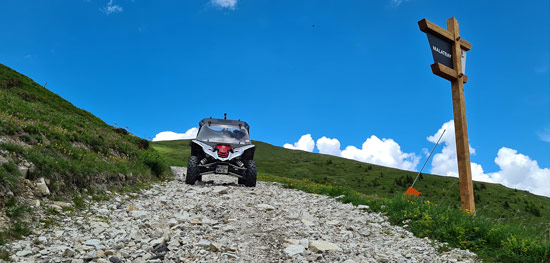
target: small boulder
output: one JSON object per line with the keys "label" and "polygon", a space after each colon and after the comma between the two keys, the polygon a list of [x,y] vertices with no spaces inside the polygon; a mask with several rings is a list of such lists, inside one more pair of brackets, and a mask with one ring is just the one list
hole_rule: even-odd
{"label": "small boulder", "polygon": [[294,245],[289,245],[288,247],[284,249],[284,252],[290,256],[294,256],[294,255],[303,253],[305,251],[305,247],[304,247],[301,245],[296,245],[292,244]]}
{"label": "small boulder", "polygon": [[135,205],[131,204],[129,204],[127,208],[127,210],[128,212],[137,211],[138,209]]}
{"label": "small boulder", "polygon": [[209,249],[211,251],[216,252],[221,251],[223,246],[219,243],[214,242],[210,244]]}
{"label": "small boulder", "polygon": [[36,189],[42,196],[46,196],[50,195],[50,191],[43,177],[41,177],[35,182],[36,188]]}
{"label": "small boulder", "polygon": [[225,194],[227,193],[229,188],[224,186],[217,186],[213,188],[212,192],[216,194]]}
{"label": "small boulder", "polygon": [[147,217],[149,214],[150,213],[146,211],[142,211],[139,210],[135,211],[131,211],[130,214],[132,217],[143,218]]}
{"label": "small boulder", "polygon": [[72,257],[76,255],[76,252],[70,248],[66,248],[63,253],[62,256],[65,257]]}
{"label": "small boulder", "polygon": [[311,251],[321,253],[329,251],[342,251],[342,249],[338,246],[336,244],[325,241],[319,240],[314,240],[316,241],[311,241],[309,245],[309,248]]}
{"label": "small boulder", "polygon": [[35,199],[37,200],[32,200],[30,203],[32,204],[30,205],[36,208],[40,207],[40,200],[39,200]]}

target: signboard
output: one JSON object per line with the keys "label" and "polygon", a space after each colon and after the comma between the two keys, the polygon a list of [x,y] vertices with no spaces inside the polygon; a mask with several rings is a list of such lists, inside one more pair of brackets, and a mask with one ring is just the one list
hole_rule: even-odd
{"label": "signboard", "polygon": [[429,33],[427,33],[428,40],[429,42],[433,57],[435,63],[440,63],[452,69],[453,69],[452,48],[452,44],[436,35]]}

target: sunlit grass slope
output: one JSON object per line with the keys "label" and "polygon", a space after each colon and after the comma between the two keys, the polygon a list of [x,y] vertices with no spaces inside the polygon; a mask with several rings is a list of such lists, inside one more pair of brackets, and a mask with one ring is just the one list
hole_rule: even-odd
{"label": "sunlit grass slope", "polygon": [[[76,107],[69,102],[36,83],[29,78],[0,63],[0,191],[11,191],[16,193],[24,177],[31,180],[41,177],[49,180],[50,189],[54,194],[97,184],[122,184],[144,180],[152,176],[157,177],[168,171],[167,167],[161,160],[157,152],[149,146],[148,141],[132,135],[123,129],[112,127],[90,113]],[[27,164],[30,169],[27,175],[22,174],[19,168]]]}

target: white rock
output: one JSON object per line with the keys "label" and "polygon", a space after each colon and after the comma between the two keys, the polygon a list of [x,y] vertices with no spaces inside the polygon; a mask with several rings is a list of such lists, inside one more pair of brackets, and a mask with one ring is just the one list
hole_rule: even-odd
{"label": "white rock", "polygon": [[83,244],[88,246],[92,246],[96,247],[100,246],[101,242],[100,240],[96,239],[88,239],[90,240],[86,240]]}
{"label": "white rock", "polygon": [[304,225],[309,226],[314,226],[315,224],[311,221],[306,219],[302,219],[301,221]]}
{"label": "white rock", "polygon": [[184,211],[180,213],[179,213],[175,215],[174,214],[175,219],[179,222],[182,222],[188,220],[190,217],[189,213],[185,211]]}
{"label": "white rock", "polygon": [[157,238],[159,239],[155,239],[150,242],[149,245],[153,247],[157,245],[161,244],[165,241],[164,240],[163,238]]}
{"label": "white rock", "polygon": [[227,193],[229,188],[224,186],[215,186],[212,191],[213,193],[218,194],[225,194]]}
{"label": "white rock", "polygon": [[288,247],[284,249],[284,252],[288,254],[290,256],[294,256],[294,255],[303,253],[305,251],[305,247],[304,247],[301,245],[296,245],[292,244],[294,245],[289,245]]}
{"label": "white rock", "polygon": [[149,212],[140,210],[136,210],[138,211],[132,211],[130,212],[130,216],[140,218],[144,218],[148,216],[149,214]]}
{"label": "white rock", "polygon": [[236,230],[234,229],[236,228],[231,225],[228,225],[224,227],[221,229],[225,232],[228,232]]}
{"label": "white rock", "polygon": [[342,249],[338,246],[336,244],[321,240],[314,240],[309,243],[309,249],[313,251],[314,252],[318,252],[322,253],[328,251],[342,251]]}
{"label": "white rock", "polygon": [[257,206],[256,204],[256,208],[261,209],[268,211],[276,209],[274,207],[268,204],[258,204]]}
{"label": "white rock", "polygon": [[18,251],[15,255],[19,257],[24,257],[30,254],[32,254],[32,251],[30,250],[21,250],[23,251]]}
{"label": "white rock", "polygon": [[214,242],[210,244],[209,249],[209,250],[214,252],[221,251],[223,247],[222,244],[215,242]]}
{"label": "white rock", "polygon": [[50,204],[49,206],[48,204],[48,207],[54,209],[58,212],[61,213],[63,211],[62,207],[59,206],[54,204]]}
{"label": "white rock", "polygon": [[53,204],[59,206],[63,208],[68,207],[72,207],[72,204],[67,202],[58,201],[54,201]]}
{"label": "white rock", "polygon": [[174,238],[169,242],[168,243],[168,249],[171,250],[175,250],[179,249],[180,245],[179,239],[178,241],[176,238]]}
{"label": "white rock", "polygon": [[39,238],[38,236],[38,241],[43,244],[45,244],[49,241],[48,240],[45,236],[40,236]]}
{"label": "white rock", "polygon": [[48,186],[47,186],[43,177],[38,178],[35,183],[36,184],[36,188],[38,191],[42,196],[46,196],[50,195],[50,192]]}
{"label": "white rock", "polygon": [[32,200],[31,203],[32,206],[36,208],[39,207],[40,207],[40,200]]}
{"label": "white rock", "polygon": [[164,231],[161,229],[155,229],[152,234],[153,237],[158,238],[163,236],[164,235]]}
{"label": "white rock", "polygon": [[63,252],[63,257],[73,257],[76,253],[75,251],[70,248],[66,248]]}
{"label": "white rock", "polygon": [[211,243],[211,242],[205,240],[201,240],[201,241],[195,244],[195,246],[204,247],[209,247]]}
{"label": "white rock", "polygon": [[217,220],[213,220],[208,218],[204,218],[202,221],[203,224],[211,225],[215,225],[219,223],[218,222]]}

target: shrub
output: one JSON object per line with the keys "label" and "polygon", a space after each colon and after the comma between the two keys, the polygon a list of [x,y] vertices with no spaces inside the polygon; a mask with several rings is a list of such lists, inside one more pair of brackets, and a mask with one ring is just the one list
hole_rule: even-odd
{"label": "shrub", "polygon": [[151,149],[145,151],[141,154],[140,158],[151,170],[152,174],[153,174],[158,177],[160,177],[168,170],[168,166],[162,157],[157,151]]}
{"label": "shrub", "polygon": [[139,148],[144,149],[149,149],[150,146],[149,141],[145,140],[146,139],[141,139],[138,144]]}
{"label": "shrub", "polygon": [[11,162],[8,162],[1,165],[0,166],[0,183],[9,187],[14,187],[16,184],[18,180],[22,175],[18,169],[16,165]]}

